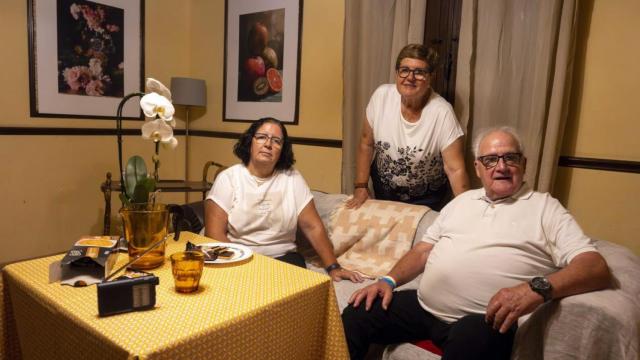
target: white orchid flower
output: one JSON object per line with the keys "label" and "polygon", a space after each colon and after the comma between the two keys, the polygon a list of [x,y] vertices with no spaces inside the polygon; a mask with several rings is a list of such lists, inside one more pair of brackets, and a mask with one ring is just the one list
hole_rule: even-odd
{"label": "white orchid flower", "polygon": [[170,91],[167,87],[157,80],[156,80],[152,78],[147,78],[145,84],[145,86],[148,92],[154,92],[165,97],[166,98],[170,101],[172,101],[172,96]]}
{"label": "white orchid flower", "polygon": [[152,117],[159,116],[163,120],[167,121],[171,121],[175,112],[175,109],[171,102],[165,97],[155,92],[151,92],[143,96],[140,101],[140,106],[147,117]]}
{"label": "white orchid flower", "polygon": [[168,144],[169,147],[173,149],[177,146],[177,140],[173,135],[173,128],[160,118],[155,120],[147,121],[142,127],[142,137],[145,139],[149,139],[155,142],[160,142],[164,144]]}
{"label": "white orchid flower", "polygon": [[161,145],[164,147],[162,148],[167,148],[172,150],[176,148],[178,146],[178,142],[176,138],[175,137],[171,137],[171,139],[167,142],[163,142]]}

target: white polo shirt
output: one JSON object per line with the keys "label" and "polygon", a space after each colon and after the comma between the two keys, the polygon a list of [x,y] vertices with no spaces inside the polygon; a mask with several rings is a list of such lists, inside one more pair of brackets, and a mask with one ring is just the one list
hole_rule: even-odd
{"label": "white polo shirt", "polygon": [[453,322],[468,314],[484,314],[490,299],[501,288],[511,287],[537,276],[542,276],[555,272],[564,267],[577,255],[584,252],[597,251],[591,239],[586,236],[569,212],[551,194],[532,191],[525,183],[518,192],[510,197],[493,202],[486,197],[484,189],[470,190],[458,196],[447,205],[421,240],[435,245],[428,258],[418,291],[419,301],[423,308],[445,322]]}

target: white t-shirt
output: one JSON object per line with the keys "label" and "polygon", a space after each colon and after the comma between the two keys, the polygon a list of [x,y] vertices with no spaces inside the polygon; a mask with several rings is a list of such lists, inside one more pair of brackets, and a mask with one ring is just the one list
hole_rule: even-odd
{"label": "white t-shirt", "polygon": [[399,200],[405,201],[410,198],[421,197],[437,191],[447,182],[441,152],[464,133],[457,120],[450,104],[433,90],[418,122],[411,123],[405,120],[401,113],[401,96],[394,84],[384,84],[377,88],[372,96],[366,109],[366,117],[373,131],[376,163],[380,180],[386,192],[397,194]]}
{"label": "white t-shirt", "polygon": [[277,169],[271,177],[264,179],[253,176],[243,164],[237,164],[220,173],[217,177],[207,197],[223,209],[228,214],[228,237],[232,242],[249,246],[253,251],[268,256],[277,257],[296,250],[295,239],[298,216],[303,209],[313,198],[309,188],[300,173],[294,169],[282,171]]}
{"label": "white t-shirt", "polygon": [[453,322],[468,314],[484,314],[491,297],[501,288],[515,286],[536,276],[545,276],[567,266],[576,255],[584,252],[597,251],[590,238],[586,237],[576,221],[561,204],[547,193],[534,192],[525,183],[520,190],[511,197],[494,202],[486,198],[484,189],[471,190],[459,195],[448,204],[421,240],[435,245],[428,258],[418,292],[419,301],[423,308],[444,322]]}

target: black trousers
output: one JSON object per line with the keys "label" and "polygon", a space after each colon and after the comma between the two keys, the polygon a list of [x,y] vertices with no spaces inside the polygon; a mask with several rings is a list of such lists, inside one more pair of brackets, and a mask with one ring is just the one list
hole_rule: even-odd
{"label": "black trousers", "polygon": [[306,264],[303,256],[296,252],[289,252],[291,253],[286,253],[285,255],[278,257],[274,258],[277,260],[291,264],[299,267],[306,268]]}
{"label": "black trousers", "polygon": [[501,334],[484,321],[484,315],[477,314],[465,316],[456,322],[449,324],[438,319],[422,308],[418,301],[416,289],[395,292],[391,303],[386,311],[381,306],[381,298],[376,299],[368,313],[365,309],[365,304],[361,303],[358,308],[354,308],[350,305],[344,310],[342,318],[350,354],[352,360],[363,359],[368,350],[370,343],[389,344],[429,339],[443,350],[442,360],[459,359],[509,359],[516,329],[516,324],[506,334]]}

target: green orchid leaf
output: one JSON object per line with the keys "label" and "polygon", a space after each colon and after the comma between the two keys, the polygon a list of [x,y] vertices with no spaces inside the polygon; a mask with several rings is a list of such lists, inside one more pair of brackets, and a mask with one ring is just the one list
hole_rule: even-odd
{"label": "green orchid leaf", "polygon": [[134,203],[144,203],[148,202],[149,194],[149,192],[143,183],[137,183],[134,189],[133,195],[131,198],[131,202]]}
{"label": "green orchid leaf", "polygon": [[147,178],[147,169],[146,164],[143,158],[137,155],[129,158],[126,168],[125,173],[125,178],[126,194],[129,198],[133,198],[136,186],[142,180]]}
{"label": "green orchid leaf", "polygon": [[149,193],[151,193],[155,191],[155,180],[151,177],[145,177],[145,178],[138,182],[138,184],[142,184]]}
{"label": "green orchid leaf", "polygon": [[122,193],[120,193],[119,196],[120,199],[124,208],[130,207],[130,203],[131,205],[129,198]]}

